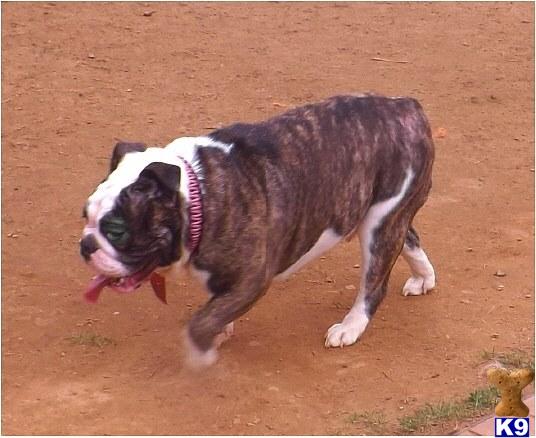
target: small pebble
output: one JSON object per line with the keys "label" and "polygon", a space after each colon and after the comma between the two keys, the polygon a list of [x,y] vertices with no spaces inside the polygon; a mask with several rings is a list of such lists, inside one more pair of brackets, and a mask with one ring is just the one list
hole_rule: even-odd
{"label": "small pebble", "polygon": [[358,264],[356,264],[352,267],[355,268],[360,268],[360,265]]}
{"label": "small pebble", "polygon": [[473,248],[471,247],[469,247],[465,250],[468,252],[473,252]]}
{"label": "small pebble", "polygon": [[437,138],[445,138],[447,135],[447,129],[443,127],[438,127],[440,128],[437,128],[434,134],[434,137]]}
{"label": "small pebble", "polygon": [[499,337],[499,334],[495,333],[491,335],[491,338],[496,339]]}
{"label": "small pebble", "polygon": [[505,272],[501,270],[497,270],[494,275],[497,277],[505,277],[506,275],[506,273]]}
{"label": "small pebble", "polygon": [[95,59],[95,55],[91,53],[89,55],[88,53],[88,58],[91,59]]}
{"label": "small pebble", "polygon": [[500,291],[504,290],[505,286],[501,284],[497,286],[497,290]]}
{"label": "small pebble", "polygon": [[531,296],[532,295],[529,294],[525,295],[525,298],[531,298]]}
{"label": "small pebble", "polygon": [[353,285],[346,285],[345,288],[347,290],[356,290],[356,287]]}
{"label": "small pebble", "polygon": [[152,10],[153,11],[147,11],[143,12],[143,16],[149,17],[153,15],[156,11]]}
{"label": "small pebble", "polygon": [[115,311],[114,313],[113,311],[113,315],[118,315],[121,313],[119,311]]}
{"label": "small pebble", "polygon": [[470,304],[472,302],[469,300],[463,299],[459,301],[461,302],[460,303],[466,304]]}

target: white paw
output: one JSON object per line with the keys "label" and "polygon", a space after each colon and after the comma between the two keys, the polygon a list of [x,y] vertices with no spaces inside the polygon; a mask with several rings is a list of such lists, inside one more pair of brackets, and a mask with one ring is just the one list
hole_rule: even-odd
{"label": "white paw", "polygon": [[215,337],[214,342],[215,347],[218,348],[225,342],[231,338],[234,332],[234,322],[231,322],[225,326],[223,330],[220,334]]}
{"label": "white paw", "polygon": [[215,363],[218,359],[218,355],[216,347],[214,347],[206,351],[203,351],[198,348],[192,340],[186,330],[184,337],[185,363],[189,368],[194,369],[200,369],[205,368]]}
{"label": "white paw", "polygon": [[411,276],[406,282],[403,288],[402,292],[404,296],[412,296],[423,295],[435,287],[435,279],[432,277],[425,278],[421,277],[415,277]]}
{"label": "white paw", "polygon": [[351,345],[355,343],[364,331],[368,323],[368,318],[362,317],[357,320],[335,324],[330,327],[327,332],[325,342],[325,347],[342,347],[346,345]]}

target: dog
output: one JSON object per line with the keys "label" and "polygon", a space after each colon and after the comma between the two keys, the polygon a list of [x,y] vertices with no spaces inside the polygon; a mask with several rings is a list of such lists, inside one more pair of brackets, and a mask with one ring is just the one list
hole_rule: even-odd
{"label": "dog", "polygon": [[354,344],[363,333],[386,293],[391,270],[400,253],[409,264],[412,274],[403,287],[404,296],[425,294],[435,287],[435,273],[411,222],[425,202],[430,191],[434,150],[430,127],[421,105],[413,98],[365,94],[336,96],[321,102],[298,107],[260,123],[239,123],[218,129],[205,136],[177,138],[164,148],[148,147],[141,143],[119,142],[113,151],[109,175],[89,198],[83,211],[86,222],[80,244],[81,255],[99,273],[87,292],[94,302],[103,286],[110,286],[121,292],[131,292],[149,278],[159,298],[166,300],[161,279],[168,267],[178,265],[187,268],[204,286],[211,299],[192,316],[186,330],[186,342],[191,362],[208,366],[216,361],[218,344],[232,333],[233,321],[248,311],[267,290],[273,280],[284,279],[344,239],[359,236],[362,260],[362,274],[356,300],[346,316],[327,330],[325,347],[341,347]]}

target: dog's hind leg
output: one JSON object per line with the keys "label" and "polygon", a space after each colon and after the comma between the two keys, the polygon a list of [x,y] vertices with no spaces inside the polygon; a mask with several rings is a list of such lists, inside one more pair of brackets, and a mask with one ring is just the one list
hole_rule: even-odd
{"label": "dog's hind leg", "polygon": [[385,295],[391,270],[403,247],[410,223],[413,217],[414,209],[406,208],[397,208],[401,202],[407,205],[406,192],[413,176],[409,171],[399,194],[387,200],[377,203],[370,207],[358,230],[362,254],[362,261],[363,269],[359,292],[354,304],[341,323],[331,326],[326,334],[325,347],[339,347],[354,344],[367,327],[368,323]]}
{"label": "dog's hind leg", "polygon": [[435,273],[433,267],[424,251],[420,245],[420,240],[414,228],[410,227],[408,231],[402,251],[402,255],[409,265],[412,273],[412,275],[406,282],[403,288],[403,296],[414,295],[421,295],[426,293],[435,287]]}

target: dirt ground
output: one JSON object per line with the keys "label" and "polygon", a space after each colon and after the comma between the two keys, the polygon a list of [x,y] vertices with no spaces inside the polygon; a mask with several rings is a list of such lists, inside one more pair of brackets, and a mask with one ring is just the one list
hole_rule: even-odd
{"label": "dirt ground", "polygon": [[[529,3],[222,4],[140,3],[2,3],[2,433],[9,434],[330,434],[369,433],[364,423],[348,421],[350,415],[380,410],[387,417],[383,432],[396,433],[400,417],[427,403],[466,396],[471,389],[487,385],[477,364],[482,351],[534,350],[534,5]],[[161,305],[146,286],[129,297],[106,292],[97,306],[84,303],[81,295],[92,274],[78,255],[82,208],[87,197],[105,175],[112,147],[117,139],[140,140],[160,146],[179,136],[204,134],[216,127],[236,121],[258,121],[290,107],[340,93],[370,90],[390,95],[412,95],[423,103],[435,131],[437,152],[432,195],[415,222],[438,275],[438,288],[425,297],[403,298],[399,292],[409,272],[404,262],[398,262],[391,277],[390,292],[360,342],[350,348],[325,350],[323,335],[331,324],[340,320],[353,301],[360,269],[357,242],[342,244],[285,283],[275,284],[255,308],[237,322],[234,338],[222,347],[219,363],[201,375],[183,369],[181,328],[206,296],[196,283],[180,275],[169,285],[169,306]]]}

